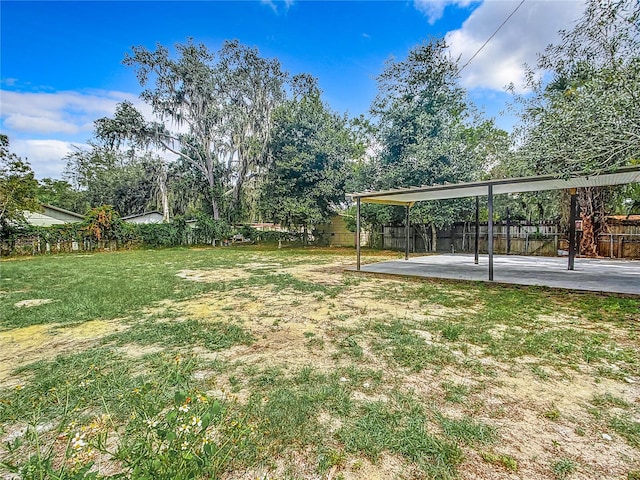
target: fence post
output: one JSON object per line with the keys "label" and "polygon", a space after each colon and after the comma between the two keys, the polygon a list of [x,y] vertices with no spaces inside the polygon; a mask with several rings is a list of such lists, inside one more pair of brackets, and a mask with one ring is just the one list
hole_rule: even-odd
{"label": "fence post", "polygon": [[624,237],[622,236],[620,236],[618,242],[618,258],[624,258]]}
{"label": "fence post", "polygon": [[610,258],[614,258],[614,245],[613,234],[610,233],[609,235],[610,237]]}

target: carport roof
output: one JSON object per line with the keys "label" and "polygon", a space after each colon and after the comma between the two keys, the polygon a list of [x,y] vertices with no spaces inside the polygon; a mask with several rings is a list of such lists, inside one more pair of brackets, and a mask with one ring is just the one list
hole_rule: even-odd
{"label": "carport roof", "polygon": [[402,188],[383,191],[372,191],[349,194],[350,197],[369,203],[378,203],[396,205],[411,205],[416,202],[430,200],[448,199],[488,195],[488,186],[493,186],[493,194],[516,193],[538,191],[627,184],[640,182],[640,166],[630,166],[591,175],[577,174],[564,177],[557,175],[549,175],[489,180],[477,182]]}

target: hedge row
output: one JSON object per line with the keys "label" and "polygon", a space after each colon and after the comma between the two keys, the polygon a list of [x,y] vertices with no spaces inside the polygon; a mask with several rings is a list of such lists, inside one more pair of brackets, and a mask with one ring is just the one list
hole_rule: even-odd
{"label": "hedge row", "polygon": [[3,255],[24,254],[34,254],[53,251],[80,251],[106,248],[163,247],[186,245],[199,245],[232,242],[239,234],[244,239],[255,241],[273,241],[294,239],[293,235],[286,232],[269,231],[263,232],[246,225],[236,229],[224,220],[214,220],[205,216],[197,217],[195,223],[182,218],[177,218],[170,222],[145,224],[128,223],[123,221],[109,208],[102,207],[88,213],[83,222],[55,225],[46,227],[27,225],[14,225],[6,226],[0,230],[0,237]]}

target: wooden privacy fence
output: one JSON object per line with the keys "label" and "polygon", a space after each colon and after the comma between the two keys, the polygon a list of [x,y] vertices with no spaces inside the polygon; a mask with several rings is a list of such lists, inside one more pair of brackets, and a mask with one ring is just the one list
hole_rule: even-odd
{"label": "wooden privacy fence", "polygon": [[640,258],[640,234],[608,233],[598,235],[598,252],[601,256],[613,258]]}
{"label": "wooden privacy fence", "polygon": [[[510,224],[508,236],[506,223],[496,223],[494,227],[494,252],[500,254],[535,255],[556,256],[560,247],[560,237],[557,224]],[[475,230],[472,223],[456,223],[451,227],[438,229],[436,233],[436,252],[473,252],[475,239]],[[405,250],[405,226],[383,226],[382,242],[384,249]],[[409,251],[414,252],[432,252],[431,244],[432,238],[430,228],[425,228],[426,236],[421,234],[422,228],[411,225],[409,232]],[[488,227],[485,223],[480,225],[479,238],[479,250],[482,254],[487,252],[488,236]]]}

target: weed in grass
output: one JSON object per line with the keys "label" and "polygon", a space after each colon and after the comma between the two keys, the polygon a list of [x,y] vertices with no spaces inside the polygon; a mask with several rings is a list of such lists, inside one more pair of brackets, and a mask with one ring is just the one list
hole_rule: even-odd
{"label": "weed in grass", "polygon": [[347,365],[347,366],[337,369],[334,375],[335,375],[341,378],[346,378],[351,381],[355,385],[360,385],[366,383],[368,383],[372,388],[381,384],[383,380],[383,372],[380,370],[376,370],[368,368],[360,368],[353,365]]}
{"label": "weed in grass", "polygon": [[593,418],[597,420],[601,420],[604,416],[604,413],[602,409],[595,407],[587,407],[586,410]]}
{"label": "weed in grass", "polygon": [[601,395],[595,394],[592,398],[590,402],[594,405],[600,407],[607,407],[628,408],[632,405],[622,398],[616,396],[610,393],[606,393]]}
{"label": "weed in grass", "polygon": [[601,365],[596,368],[596,381],[599,381],[599,377],[612,379],[613,380],[623,381],[627,373],[623,370],[618,369],[614,369],[610,367]]}
{"label": "weed in grass", "polygon": [[362,347],[358,343],[356,337],[353,335],[349,335],[338,343],[338,354],[345,354],[357,360],[361,359],[363,356],[363,351]]}
{"label": "weed in grass", "polygon": [[[26,418],[31,426],[24,435],[12,443],[3,463],[11,472],[20,472],[23,478],[98,478],[88,473],[94,461],[109,462],[123,478],[194,478],[198,476],[217,477],[244,446],[245,441],[252,432],[248,425],[234,418],[234,408],[193,388],[182,390],[179,385],[187,386],[195,365],[192,359],[177,355],[152,355],[147,358],[145,377],[133,377],[128,366],[105,350],[59,358],[55,362],[41,363],[28,367],[33,373],[33,382],[3,398],[0,414],[2,422],[23,423]],[[50,425],[47,429],[38,425]]]}
{"label": "weed in grass", "polygon": [[229,379],[229,384],[231,385],[232,391],[233,393],[237,393],[240,389],[242,384],[242,382],[237,376],[233,375],[230,375],[228,381]]}
{"label": "weed in grass", "polygon": [[409,296],[418,298],[423,304],[436,304],[451,308],[463,308],[473,306],[475,301],[473,297],[469,297],[462,292],[455,289],[455,287],[441,287],[432,283],[420,286]]}
{"label": "weed in grass", "polygon": [[465,385],[448,381],[442,383],[441,386],[445,392],[444,399],[449,402],[456,403],[463,403],[466,397],[470,391],[469,387]]}
{"label": "weed in grass", "polygon": [[604,321],[620,324],[632,318],[636,318],[640,312],[640,302],[635,299],[629,299],[614,297],[605,297],[593,295],[576,296],[573,302],[573,307],[581,311],[589,320],[596,321]]}
{"label": "weed in grass", "polygon": [[400,321],[396,321],[390,324],[384,323],[373,324],[374,331],[380,335],[382,342],[376,340],[374,346],[377,351],[390,352],[390,356],[398,365],[408,368],[414,372],[418,372],[428,367],[440,368],[446,365],[456,363],[456,358],[449,350],[439,345],[427,344],[424,339]]}
{"label": "weed in grass", "polygon": [[567,479],[568,477],[576,471],[577,467],[576,463],[569,459],[564,458],[556,462],[552,465],[552,470],[554,475],[556,479],[561,480]]}
{"label": "weed in grass", "polygon": [[267,367],[253,378],[252,378],[250,382],[253,386],[262,388],[269,387],[275,387],[284,378],[284,374],[281,368],[277,367]]}
{"label": "weed in grass", "polygon": [[409,408],[403,404],[393,405],[386,402],[367,402],[360,407],[357,414],[338,432],[338,438],[343,442],[348,452],[361,453],[374,460],[384,451],[399,454],[414,462],[431,478],[450,479],[456,478],[456,467],[462,460],[462,452],[455,443],[444,441],[429,433],[426,428],[427,418],[421,408],[414,404]]}
{"label": "weed in grass", "polygon": [[447,323],[441,330],[441,334],[443,338],[449,341],[453,342],[458,340],[460,336],[464,329],[464,327],[460,324]]}
{"label": "weed in grass", "polygon": [[345,287],[356,286],[360,285],[364,278],[352,275],[343,275],[343,279],[342,283]]}
{"label": "weed in grass", "polygon": [[258,276],[253,276],[247,279],[243,279],[232,282],[233,288],[240,288],[248,286],[270,286],[274,291],[279,292],[287,289],[291,289],[297,292],[313,294],[317,297],[326,295],[335,296],[336,287],[329,287],[311,282],[301,280],[290,274],[286,273],[269,274]]}
{"label": "weed in grass", "polygon": [[125,332],[112,335],[104,339],[105,343],[113,342],[117,344],[136,343],[143,345],[160,344],[171,347],[181,347],[198,345],[213,351],[220,350],[238,344],[250,344],[253,340],[252,336],[244,329],[236,325],[219,322],[207,322],[193,319],[165,321],[157,321],[152,318],[135,324]]}
{"label": "weed in grass", "polygon": [[554,407],[549,410],[545,411],[543,414],[544,418],[554,421],[556,421],[560,419],[561,415],[559,410],[555,407]]}
{"label": "weed in grass", "polygon": [[343,467],[346,462],[346,456],[344,452],[323,446],[318,449],[317,460],[318,464],[317,469],[318,473],[324,473],[334,467]]}
{"label": "weed in grass", "polygon": [[494,441],[496,437],[496,431],[494,427],[475,421],[469,417],[465,417],[458,419],[448,418],[441,415],[437,415],[437,419],[445,435],[463,444],[469,445],[483,443],[490,443]]}
{"label": "weed in grass", "polygon": [[336,415],[346,415],[351,411],[352,403],[347,385],[341,383],[336,375],[329,376],[315,372],[312,368],[306,367],[297,372],[293,377],[280,379],[274,388],[264,390],[259,394],[252,395],[246,408],[247,415],[254,419],[263,435],[259,447],[271,454],[276,454],[293,446],[303,447],[310,444],[318,444],[321,438],[322,429],[318,419],[319,412],[323,410]]}
{"label": "weed in grass", "polygon": [[632,418],[628,415],[617,415],[610,418],[608,423],[610,427],[626,440],[632,447],[640,448],[640,422]]}
{"label": "weed in grass", "polygon": [[503,466],[506,470],[514,472],[518,472],[518,465],[516,459],[508,455],[495,454],[490,452],[481,452],[481,456],[483,460],[490,464],[499,465]]}
{"label": "weed in grass", "polygon": [[316,337],[312,337],[308,339],[308,340],[305,344],[308,349],[313,350],[323,350],[324,348],[324,341],[322,338]]}
{"label": "weed in grass", "polygon": [[531,371],[535,376],[541,380],[547,380],[549,379],[549,375],[545,369],[542,366],[538,365],[534,365],[530,367]]}

